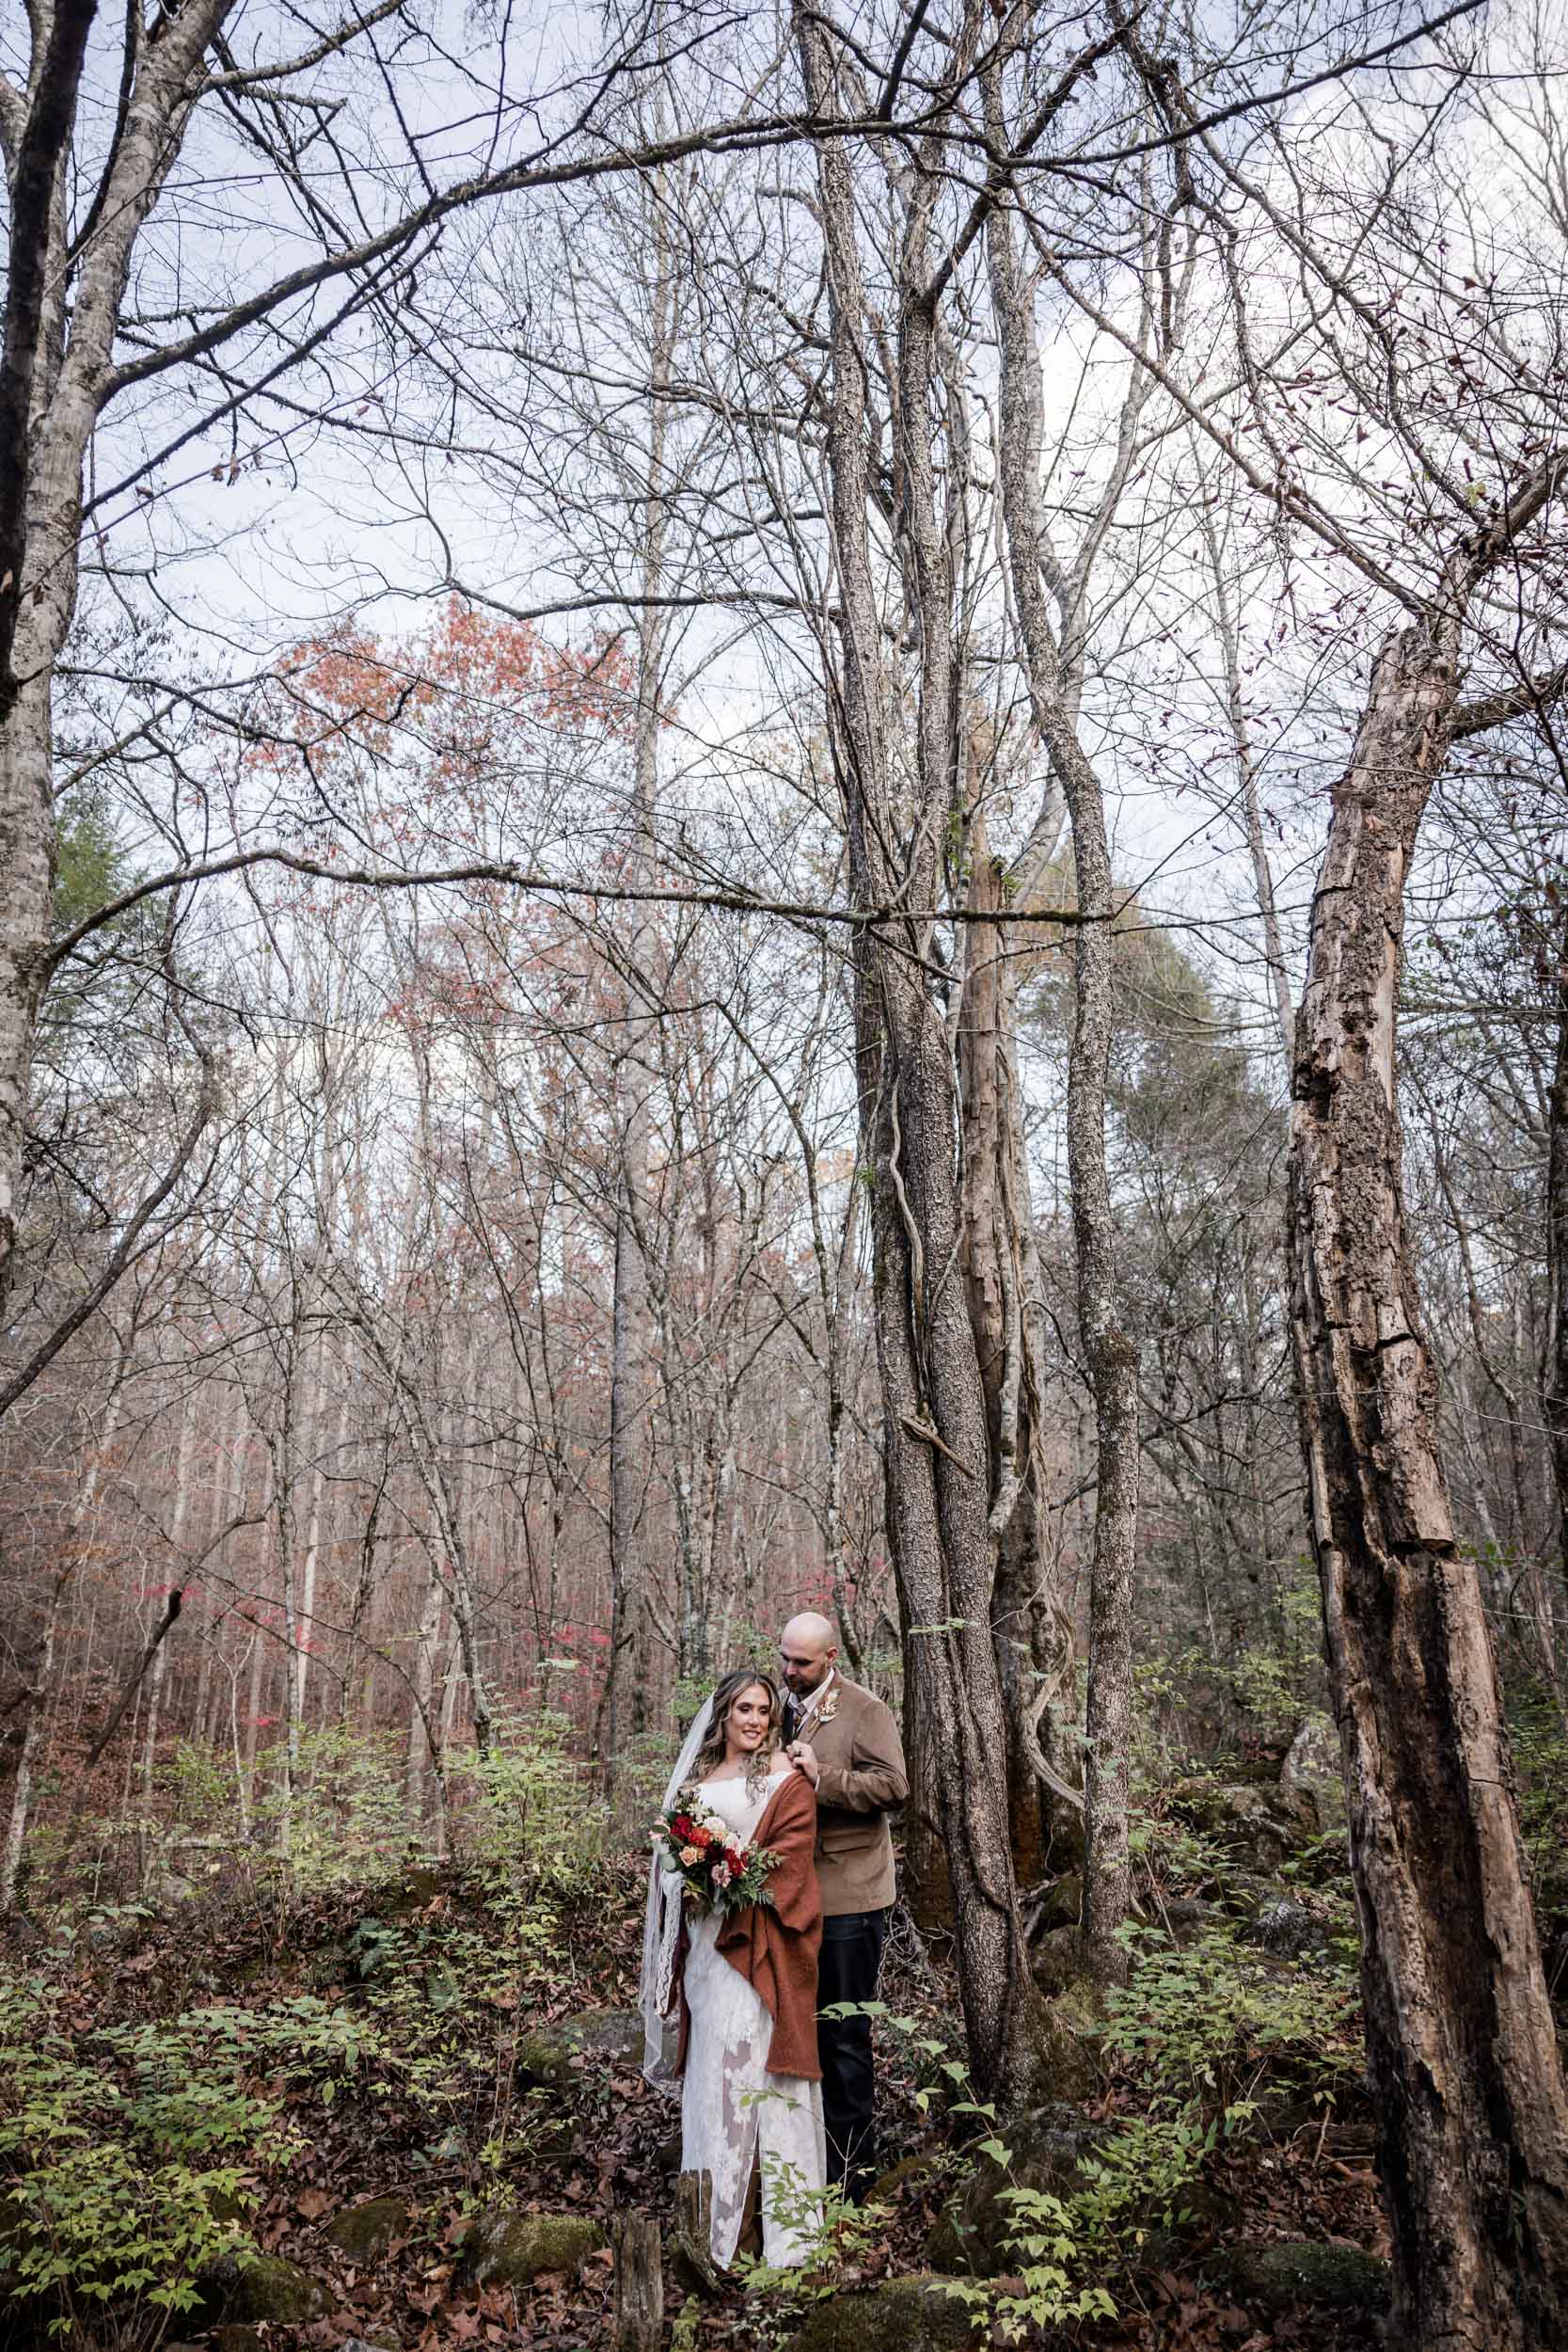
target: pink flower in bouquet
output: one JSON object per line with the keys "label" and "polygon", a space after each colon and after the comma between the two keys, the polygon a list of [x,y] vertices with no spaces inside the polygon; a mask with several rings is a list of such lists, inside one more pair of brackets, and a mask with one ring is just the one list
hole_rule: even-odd
{"label": "pink flower in bouquet", "polygon": [[654,1835],[669,1858],[668,1865],[683,1874],[682,1899],[704,1914],[718,1909],[727,1914],[752,1904],[768,1905],[773,1900],[766,1883],[777,1858],[770,1852],[745,1842],[728,1824],[705,1811],[694,1792],[688,1789],[659,1820]]}

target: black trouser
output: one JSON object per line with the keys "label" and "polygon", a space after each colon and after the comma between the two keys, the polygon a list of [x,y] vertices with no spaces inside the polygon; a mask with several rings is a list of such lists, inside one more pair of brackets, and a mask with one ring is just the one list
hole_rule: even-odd
{"label": "black trouser", "polygon": [[[818,2052],[823,2073],[822,2090],[830,2183],[844,2185],[852,2197],[863,2191],[871,2179],[874,2082],[871,2020],[864,2015],[818,2019]],[[818,2010],[842,2002],[867,2003],[874,2000],[889,1917],[886,1908],[826,1917],[818,1968]]]}

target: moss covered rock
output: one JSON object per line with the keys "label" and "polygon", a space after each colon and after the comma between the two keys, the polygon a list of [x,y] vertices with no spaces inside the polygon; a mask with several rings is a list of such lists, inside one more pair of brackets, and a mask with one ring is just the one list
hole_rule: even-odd
{"label": "moss covered rock", "polygon": [[466,2235],[460,2258],[461,2274],[475,2284],[522,2284],[547,2271],[578,2271],[587,2257],[604,2248],[607,2239],[598,2224],[588,2217],[496,2211],[482,2217]]}
{"label": "moss covered rock", "polygon": [[1230,2249],[1219,2268],[1225,2283],[1240,2303],[1252,2310],[1276,2313],[1298,2302],[1323,2309],[1379,2310],[1386,2305],[1391,2289],[1388,2264],[1355,2248],[1308,2241],[1243,2242]]}
{"label": "moss covered rock", "polygon": [[927,2238],[925,2258],[937,2272],[996,2277],[1015,2265],[1006,2244],[1016,2226],[1005,2199],[1009,2188],[1023,2188],[1066,2198],[1083,2185],[1085,2160],[1101,2153],[1113,2135],[1068,2102],[1053,2102],[1017,2120],[996,2135],[1010,2151],[1007,2167],[990,2157],[980,2158],[962,2191],[937,2221]]}
{"label": "moss covered rock", "polygon": [[974,2335],[974,2318],[967,2307],[942,2280],[915,2277],[886,2280],[866,2292],[835,2296],[817,2304],[791,2342],[790,2352],[959,2352]]}
{"label": "moss covered rock", "polygon": [[1032,1942],[1030,1947],[1031,1966],[1036,1983],[1044,1994],[1051,1995],[1060,1994],[1072,1984],[1082,1973],[1082,1940],[1079,1927],[1065,1925],[1046,1931]]}
{"label": "moss covered rock", "polygon": [[577,2078],[592,2062],[632,2064],[641,2059],[643,2044],[643,2024],[636,2013],[624,2010],[590,2011],[536,2027],[519,2038],[515,2053],[518,2072],[526,2086],[565,2092]]}
{"label": "moss covered rock", "polygon": [[1169,1792],[1171,1810],[1181,1820],[1217,1840],[1239,1858],[1266,1871],[1275,1869],[1318,1833],[1318,1817],[1313,1799],[1299,1788],[1266,1784],[1222,1783],[1201,1776],[1176,1784]]}
{"label": "moss covered rock", "polygon": [[[298,2327],[326,2315],[332,2300],[323,2284],[286,2258],[272,2254],[257,2254],[242,2260],[233,2255],[224,2256],[198,2280],[200,2325],[209,2328],[218,2324],[245,2327],[272,2321]],[[185,2315],[188,2320],[198,2317],[195,2312]]]}
{"label": "moss covered rock", "polygon": [[1299,1959],[1326,1951],[1336,1921],[1330,1910],[1318,1899],[1275,1890],[1257,1904],[1245,1917],[1239,1931],[1242,1940],[1282,1959]]}
{"label": "moss covered rock", "polygon": [[1296,1732],[1280,1769],[1280,1786],[1291,1798],[1303,1798],[1312,1805],[1320,1830],[1325,1834],[1341,1829],[1347,1819],[1339,1740],[1332,1722],[1324,1714],[1308,1717]]}
{"label": "moss covered rock", "polygon": [[1057,1879],[1037,1901],[1033,1915],[1035,1924],[1042,1931],[1077,1927],[1081,1921],[1084,1886],[1081,1871],[1071,1871]]}
{"label": "moss covered rock", "polygon": [[1033,2096],[1037,2105],[1057,2102],[1076,2102],[1089,2096],[1101,2077],[1095,2038],[1099,2025],[1089,1987],[1074,1982],[1037,2005],[1032,2026]]}
{"label": "moss covered rock", "polygon": [[365,2263],[380,2257],[394,2241],[408,2235],[411,2217],[406,2201],[396,2196],[383,2196],[343,2212],[324,2225],[323,2235],[353,2262]]}

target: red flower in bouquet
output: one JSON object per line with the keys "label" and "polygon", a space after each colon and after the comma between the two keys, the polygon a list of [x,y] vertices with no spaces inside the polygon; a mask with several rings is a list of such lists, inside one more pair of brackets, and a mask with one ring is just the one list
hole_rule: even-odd
{"label": "red flower in bouquet", "polygon": [[690,1791],[682,1791],[684,1801],[657,1819],[652,1833],[655,1847],[660,1849],[666,1866],[681,1877],[685,1899],[701,1911],[733,1912],[748,1904],[772,1902],[767,1883],[777,1859],[770,1851],[745,1842],[718,1817],[705,1812]]}

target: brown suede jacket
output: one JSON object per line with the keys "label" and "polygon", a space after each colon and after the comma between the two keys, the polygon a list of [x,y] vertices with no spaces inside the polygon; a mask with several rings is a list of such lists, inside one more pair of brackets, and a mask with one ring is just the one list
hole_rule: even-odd
{"label": "brown suede jacket", "polygon": [[869,1691],[837,1675],[801,1733],[818,1762],[816,1860],[825,1915],[829,1917],[886,1908],[895,1900],[895,1857],[887,1815],[908,1798],[909,1783],[898,1726],[890,1709]]}

